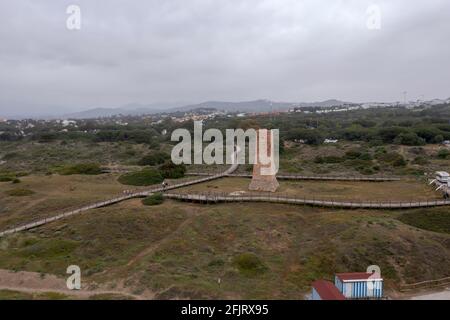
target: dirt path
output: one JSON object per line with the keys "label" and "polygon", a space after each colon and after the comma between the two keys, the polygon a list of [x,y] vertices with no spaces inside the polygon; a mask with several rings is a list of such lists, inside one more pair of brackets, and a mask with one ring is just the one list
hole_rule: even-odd
{"label": "dirt path", "polygon": [[58,277],[54,275],[46,274],[43,275],[38,273],[25,271],[15,272],[8,270],[0,269],[0,290],[9,290],[30,293],[58,293],[73,297],[80,299],[87,299],[95,295],[103,294],[120,295],[140,300],[146,298],[142,296],[133,294],[127,291],[94,289],[92,290],[83,289],[79,290],[69,290],[66,286],[66,280]]}

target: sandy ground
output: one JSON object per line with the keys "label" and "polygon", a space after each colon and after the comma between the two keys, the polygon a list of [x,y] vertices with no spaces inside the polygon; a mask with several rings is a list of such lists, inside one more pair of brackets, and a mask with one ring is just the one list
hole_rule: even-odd
{"label": "sandy ground", "polygon": [[410,300],[450,300],[450,287],[447,287],[444,291],[432,293],[418,295],[410,298]]}
{"label": "sandy ground", "polygon": [[69,290],[66,285],[66,280],[49,274],[42,275],[38,273],[21,271],[17,272],[1,269],[0,270],[0,290],[8,290],[32,293],[40,293],[51,292],[64,294],[72,297],[76,299],[87,299],[93,295],[104,294],[111,294],[127,296],[134,299],[142,299],[143,297],[123,291],[115,290],[107,290],[97,289],[91,290],[83,288],[83,284],[81,290]]}

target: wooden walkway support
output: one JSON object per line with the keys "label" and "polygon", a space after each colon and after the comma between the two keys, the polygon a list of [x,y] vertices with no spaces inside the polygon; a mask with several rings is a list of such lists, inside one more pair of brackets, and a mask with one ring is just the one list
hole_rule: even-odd
{"label": "wooden walkway support", "polygon": [[400,291],[404,292],[413,290],[422,289],[432,288],[437,287],[446,286],[450,285],[450,277],[445,277],[445,278],[423,281],[417,283],[407,284],[400,285]]}
{"label": "wooden walkway support", "polygon": [[212,203],[227,202],[265,202],[291,204],[305,205],[325,207],[341,208],[380,209],[388,209],[421,208],[442,206],[446,206],[450,205],[450,200],[409,201],[392,201],[388,202],[374,201],[339,201],[331,200],[309,199],[285,195],[248,194],[238,195],[232,195],[221,193],[199,193],[195,194],[189,193],[165,193],[164,197],[172,199],[187,201]]}

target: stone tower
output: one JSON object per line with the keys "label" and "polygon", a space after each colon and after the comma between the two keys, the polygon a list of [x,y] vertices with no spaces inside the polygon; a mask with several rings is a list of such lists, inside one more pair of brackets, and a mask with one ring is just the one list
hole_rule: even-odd
{"label": "stone tower", "polygon": [[253,169],[252,179],[249,186],[249,190],[254,191],[275,192],[279,186],[275,173],[269,174],[271,166],[273,167],[273,163],[265,164],[261,163],[259,155],[260,140],[265,138],[267,142],[262,144],[263,145],[267,145],[267,149],[266,151],[267,157],[270,157],[271,161],[274,161],[273,152],[273,139],[272,132],[269,130],[261,129],[257,131],[257,137],[256,150],[255,154],[256,160]]}

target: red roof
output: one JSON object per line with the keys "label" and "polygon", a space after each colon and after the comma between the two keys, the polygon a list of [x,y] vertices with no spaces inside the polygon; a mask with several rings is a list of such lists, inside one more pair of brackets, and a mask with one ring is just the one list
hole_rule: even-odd
{"label": "red roof", "polygon": [[342,281],[362,280],[366,280],[370,278],[371,275],[372,277],[372,273],[360,272],[355,272],[353,273],[337,273],[336,276]]}
{"label": "red roof", "polygon": [[324,280],[317,280],[312,283],[312,287],[314,288],[321,298],[323,300],[345,300],[345,298],[341,292],[336,288],[334,284],[328,281]]}

